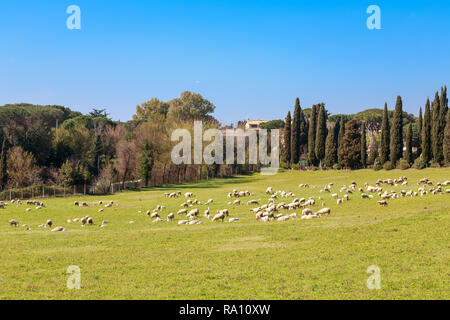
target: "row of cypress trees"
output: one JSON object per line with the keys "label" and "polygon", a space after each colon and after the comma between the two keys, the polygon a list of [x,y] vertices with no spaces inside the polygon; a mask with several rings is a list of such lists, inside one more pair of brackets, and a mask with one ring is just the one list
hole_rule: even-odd
{"label": "row of cypress trees", "polygon": [[299,163],[301,154],[307,154],[307,159],[310,164],[316,165],[323,162],[326,156],[326,143],[328,133],[327,126],[327,112],[323,103],[317,105],[313,105],[309,119],[308,121],[300,105],[300,100],[297,98],[294,108],[294,116],[292,120],[290,110],[288,113],[285,122],[282,156],[283,163],[295,164]]}
{"label": "row of cypress trees", "polygon": [[[355,120],[345,123],[345,118],[342,116],[333,127],[327,128],[328,113],[323,103],[312,106],[309,120],[300,106],[300,101],[297,97],[294,109],[294,117],[288,112],[285,122],[282,156],[282,162],[292,165],[298,164],[301,156],[305,155],[309,165],[317,166],[318,165],[330,168],[337,165],[351,169],[365,167],[368,160],[366,134],[366,125]],[[432,104],[428,98],[425,107],[425,112],[423,117],[421,107],[417,122],[418,132],[416,137],[412,124],[407,125],[405,138],[403,131],[403,104],[401,96],[397,97],[392,119],[389,119],[389,113],[387,103],[385,105],[382,119],[379,148],[375,150],[375,156],[381,165],[390,162],[393,167],[403,158],[410,166],[418,156],[423,161],[425,168],[432,162],[442,165],[450,162],[450,117],[448,109],[447,87],[442,87],[440,96],[437,91]],[[413,141],[417,141],[417,152],[413,154]]]}
{"label": "row of cypress trees", "polygon": [[[450,142],[449,134],[450,128],[448,117],[448,109],[447,86],[441,88],[441,95],[437,91],[433,102],[428,98],[425,104],[425,112],[424,115],[421,107],[419,111],[419,117],[417,121],[417,135],[415,138],[412,128],[412,124],[408,125],[405,141],[403,143],[403,133],[402,104],[401,97],[398,97],[392,121],[389,122],[387,103],[385,106],[382,123],[380,147],[381,151],[380,161],[382,165],[389,161],[394,165],[403,157],[403,145],[405,145],[405,152],[404,159],[411,165],[414,161],[414,157],[420,158],[425,167],[433,163],[440,165],[450,162],[449,148]],[[416,138],[417,142],[417,151],[415,155],[413,153],[413,145],[412,141]]]}

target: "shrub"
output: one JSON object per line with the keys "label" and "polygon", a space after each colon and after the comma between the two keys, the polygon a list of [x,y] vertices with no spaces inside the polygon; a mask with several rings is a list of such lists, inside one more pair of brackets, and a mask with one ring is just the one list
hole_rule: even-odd
{"label": "shrub", "polygon": [[334,164],[333,167],[334,170],[341,170],[342,168],[343,167],[339,164]]}
{"label": "shrub", "polygon": [[298,171],[300,168],[300,164],[296,163],[291,165],[291,169],[294,170]]}
{"label": "shrub", "polygon": [[289,165],[285,162],[280,162],[280,168],[285,169],[289,169]]}
{"label": "shrub", "polygon": [[381,166],[381,160],[380,162],[379,158],[376,158],[374,162],[373,169],[376,171],[382,170],[383,168],[382,164]]}
{"label": "shrub", "polygon": [[417,158],[414,162],[413,166],[416,170],[417,169],[421,170],[426,168],[426,163],[424,162],[422,157]]}
{"label": "shrub", "polygon": [[385,164],[384,162],[383,169],[389,171],[387,170],[392,170],[394,168],[391,161],[387,161]]}
{"label": "shrub", "polygon": [[433,168],[439,168],[442,166],[437,162],[433,161],[430,163],[430,167]]}
{"label": "shrub", "polygon": [[397,165],[397,169],[406,170],[410,168],[410,164],[405,160],[404,159],[400,159]]}

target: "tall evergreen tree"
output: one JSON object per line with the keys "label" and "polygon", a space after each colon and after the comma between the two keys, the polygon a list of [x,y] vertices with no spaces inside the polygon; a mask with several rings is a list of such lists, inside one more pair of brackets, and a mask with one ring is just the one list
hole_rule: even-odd
{"label": "tall evergreen tree", "polygon": [[291,132],[291,163],[296,165],[299,161],[300,153],[300,115],[301,111],[300,102],[299,98],[297,98],[295,104],[294,111],[294,115]]}
{"label": "tall evergreen tree", "polygon": [[418,122],[418,140],[417,151],[417,155],[415,156],[419,157],[422,153],[422,136],[423,120],[422,111],[422,107],[420,107]]}
{"label": "tall evergreen tree", "polygon": [[447,164],[450,164],[450,112],[447,112],[446,121],[446,126],[444,132],[444,138],[443,145],[444,157]]}
{"label": "tall evergreen tree", "polygon": [[399,95],[397,98],[391,130],[390,145],[390,156],[392,165],[395,165],[399,159],[403,157],[403,119],[402,100]]}
{"label": "tall evergreen tree", "polygon": [[361,164],[363,168],[365,168],[367,163],[367,152],[366,139],[366,135],[365,122],[362,122],[361,129]]}
{"label": "tall evergreen tree", "polygon": [[390,131],[389,116],[388,112],[387,103],[385,103],[385,104],[382,121],[381,134],[381,139],[380,143],[381,151],[380,160],[381,164],[383,164],[389,160],[390,150],[389,146],[390,144]]}
{"label": "tall evergreen tree", "polygon": [[291,124],[292,120],[291,119],[291,115],[290,111],[289,111],[285,119],[283,148],[282,157],[282,161],[287,164],[290,163],[291,159]]}
{"label": "tall evergreen tree", "polygon": [[308,141],[308,160],[311,166],[312,165],[316,165],[317,161],[316,162],[315,149],[316,128],[317,112],[317,106],[313,104],[311,111],[310,120],[309,120]]}
{"label": "tall evergreen tree", "polygon": [[1,190],[5,189],[8,181],[7,176],[7,147],[6,138],[4,138],[2,143],[2,147],[0,153],[0,190]]}
{"label": "tall evergreen tree", "polygon": [[315,142],[315,153],[317,161],[323,162],[325,155],[325,147],[327,135],[327,116],[324,104],[320,104],[317,119],[316,139]]}
{"label": "tall evergreen tree", "polygon": [[145,186],[149,186],[149,181],[151,177],[151,174],[154,163],[154,156],[153,149],[148,140],[146,138],[145,140],[141,150],[140,169],[140,173],[143,180],[145,184]]}
{"label": "tall evergreen tree", "polygon": [[412,151],[412,134],[413,136],[412,128],[412,124],[410,123],[407,130],[406,141],[406,145],[405,160],[410,164],[412,164],[413,160]]}
{"label": "tall evergreen tree", "polygon": [[361,134],[360,129],[356,120],[350,120],[346,125],[345,133],[342,142],[342,146],[339,152],[341,158],[343,167],[350,169],[358,169],[361,165]]}
{"label": "tall evergreen tree", "polygon": [[341,153],[339,151],[342,147],[342,142],[345,132],[345,121],[343,116],[340,117],[339,126],[339,130],[337,139],[338,153],[338,162],[341,166],[342,164],[342,160],[340,156]]}
{"label": "tall evergreen tree", "polygon": [[301,108],[300,110],[300,136],[299,134],[300,140],[300,154],[304,154],[307,152],[308,142],[308,127],[309,129],[308,123],[306,120],[304,112]]}
{"label": "tall evergreen tree", "polygon": [[[441,89],[440,105],[439,124],[439,130],[438,139],[440,142],[440,150],[442,150],[442,157],[439,158],[441,164],[445,161],[444,146],[445,129],[446,125],[446,118],[448,111],[447,87],[446,86],[442,88]],[[439,156],[441,156],[440,153]]]}
{"label": "tall evergreen tree", "polygon": [[432,134],[431,132],[432,150],[433,160],[438,163],[442,163],[443,159],[442,141],[443,135],[441,132],[441,130],[443,134],[442,123],[440,118],[441,114],[440,101],[439,93],[436,91],[435,97],[432,103],[431,112],[432,121],[431,122],[431,128]]}
{"label": "tall evergreen tree", "polygon": [[337,162],[337,145],[336,132],[336,128],[331,128],[333,129],[328,130],[328,133],[326,141],[325,163],[325,164],[328,168],[332,168]]}
{"label": "tall evergreen tree", "polygon": [[429,162],[432,158],[431,137],[431,118],[430,101],[428,98],[425,106],[425,110],[423,122],[422,135],[422,158],[424,162],[427,166]]}

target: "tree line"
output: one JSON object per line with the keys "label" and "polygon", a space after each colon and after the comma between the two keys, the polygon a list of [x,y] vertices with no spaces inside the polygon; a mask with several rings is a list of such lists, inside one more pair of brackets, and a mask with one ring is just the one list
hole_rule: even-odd
{"label": "tree line", "polygon": [[339,168],[355,169],[364,168],[371,166],[376,169],[392,169],[398,167],[404,169],[414,166],[419,169],[431,166],[438,167],[450,164],[450,116],[448,110],[447,86],[441,88],[441,92],[436,92],[433,102],[427,98],[424,115],[420,107],[418,118],[403,111],[403,104],[401,96],[397,97],[394,110],[390,111],[386,102],[384,109],[369,109],[354,115],[347,115],[343,114],[330,116],[323,103],[313,105],[308,115],[302,110],[298,97],[295,102],[293,118],[289,110],[284,122],[281,162],[287,168],[299,168],[301,164],[313,167],[341,169]]}
{"label": "tree line", "polygon": [[112,121],[104,109],[95,109],[87,115],[61,106],[39,106],[27,104],[20,104],[0,106],[0,190],[23,188],[35,185],[72,186],[93,185],[98,193],[109,193],[113,184],[120,184],[123,189],[128,181],[140,181],[139,186],[151,186],[169,184],[176,184],[186,181],[193,181],[250,172],[257,170],[254,166],[240,165],[172,165],[171,151],[174,144],[170,139],[174,129],[184,128],[193,132],[193,120],[202,120],[207,127],[218,127],[219,123],[211,116],[215,109],[215,105],[199,94],[185,91],[178,98],[165,102],[155,98],[136,107],[136,113],[131,121],[126,122]]}

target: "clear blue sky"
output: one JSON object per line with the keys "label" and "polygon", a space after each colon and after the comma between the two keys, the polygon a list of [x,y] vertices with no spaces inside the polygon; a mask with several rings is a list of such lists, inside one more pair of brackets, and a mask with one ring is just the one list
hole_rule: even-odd
{"label": "clear blue sky", "polygon": [[[178,1],[168,0],[122,0],[53,0],[5,0],[0,2],[0,104],[24,102],[40,104],[61,104],[86,113],[94,107],[106,107],[114,119],[130,120],[136,105],[153,97],[168,100],[178,96],[184,90],[199,92],[217,105],[215,117],[226,123],[250,117],[264,119],[283,118],[292,107],[296,97],[300,97],[302,108],[323,101],[331,113],[353,113],[369,107],[383,107],[385,100],[392,109],[397,95],[402,95],[405,110],[417,114],[418,108],[444,84],[450,85],[450,0],[409,1],[404,0],[338,1],[229,0],[225,1],[203,0]],[[66,29],[67,6],[77,4],[82,11],[82,30]],[[381,8],[382,30],[368,30],[366,8],[374,3]]]}

